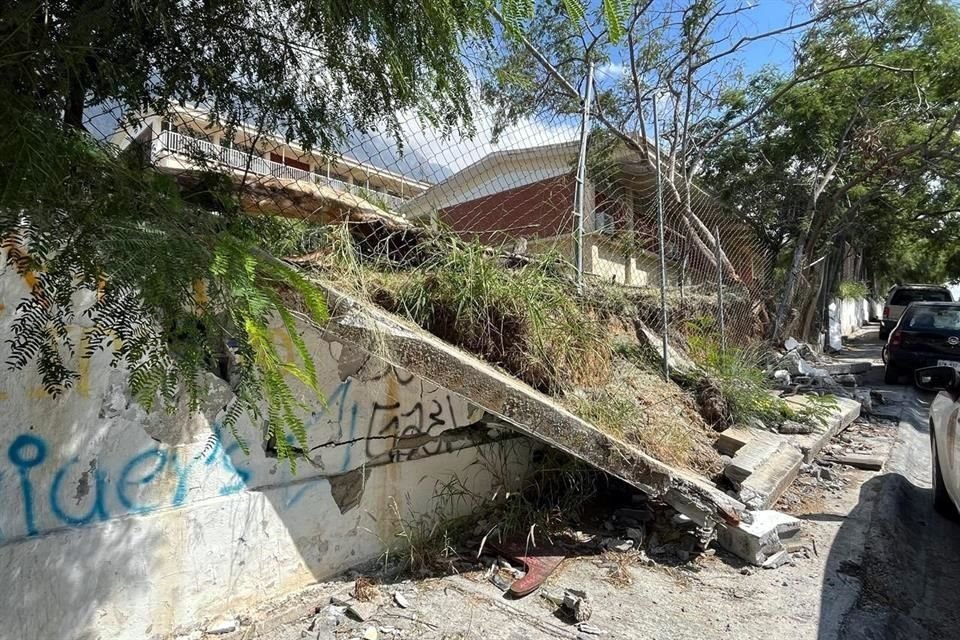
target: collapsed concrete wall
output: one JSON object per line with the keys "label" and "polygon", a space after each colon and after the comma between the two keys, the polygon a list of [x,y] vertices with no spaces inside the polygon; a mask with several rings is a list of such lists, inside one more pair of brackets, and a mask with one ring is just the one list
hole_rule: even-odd
{"label": "collapsed concrete wall", "polygon": [[[109,367],[109,353],[78,362],[80,376],[72,389],[56,399],[46,393],[33,363],[21,372],[4,368],[0,380],[0,561],[6,582],[0,602],[3,636],[25,640],[54,638],[153,638],[263,599],[280,595],[380,555],[395,539],[398,515],[409,523],[421,515],[461,512],[470,504],[437,504],[438,485],[455,476],[477,494],[489,495],[493,488],[518,481],[529,452],[526,441],[484,424],[484,411],[459,396],[311,328],[304,333],[317,364],[327,402],[313,401],[308,419],[310,449],[294,475],[286,462],[272,458],[260,426],[242,418],[237,433],[251,448],[248,456],[220,420],[232,395],[228,383],[211,375],[206,381],[211,391],[201,412],[147,413],[131,399],[127,389],[128,372]],[[7,362],[11,325],[29,284],[0,259],[0,360]],[[85,328],[80,323],[69,328],[78,339]],[[93,302],[77,296],[78,307]]]}

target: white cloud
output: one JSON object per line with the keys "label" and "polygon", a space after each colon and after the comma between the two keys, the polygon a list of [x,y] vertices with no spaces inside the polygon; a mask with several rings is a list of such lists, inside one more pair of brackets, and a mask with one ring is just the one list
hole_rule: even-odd
{"label": "white cloud", "polygon": [[608,62],[596,68],[594,72],[599,83],[610,82],[617,82],[629,73],[629,67],[621,63],[612,62]]}
{"label": "white cloud", "polygon": [[493,151],[533,147],[570,141],[579,138],[579,129],[576,124],[563,122],[547,122],[531,119],[524,119],[503,131],[496,143],[492,142],[494,123],[493,113],[488,109],[477,107],[474,112],[475,135],[469,137],[455,131],[447,135],[420,122],[413,116],[407,118],[402,125],[402,133],[408,147],[435,163],[443,165],[456,172],[478,161]]}

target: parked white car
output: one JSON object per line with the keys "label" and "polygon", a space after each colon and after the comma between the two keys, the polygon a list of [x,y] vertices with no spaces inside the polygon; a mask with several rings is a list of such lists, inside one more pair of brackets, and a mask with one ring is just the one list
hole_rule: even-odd
{"label": "parked white car", "polygon": [[957,518],[960,513],[960,432],[960,369],[952,367],[938,366],[916,370],[915,379],[917,386],[923,389],[938,392],[931,404],[929,415],[929,426],[932,455],[934,506],[937,512],[948,517]]}
{"label": "parked white car", "polygon": [[897,284],[889,290],[884,306],[879,337],[880,341],[886,341],[890,333],[897,324],[907,306],[913,302],[953,302],[954,298],[949,288],[940,285],[920,284]]}

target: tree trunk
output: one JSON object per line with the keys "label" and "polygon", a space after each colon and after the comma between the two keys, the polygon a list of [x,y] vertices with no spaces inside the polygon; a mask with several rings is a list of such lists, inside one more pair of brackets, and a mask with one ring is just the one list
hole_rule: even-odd
{"label": "tree trunk", "polygon": [[67,70],[68,78],[68,87],[67,102],[64,109],[64,123],[68,126],[80,129],[84,129],[84,115],[86,92],[85,88],[73,68]]}
{"label": "tree trunk", "polygon": [[805,216],[804,222],[801,226],[801,231],[795,242],[793,257],[787,276],[782,296],[775,315],[770,337],[775,342],[781,342],[783,337],[782,332],[786,329],[785,325],[792,306],[798,283],[805,261],[805,251],[808,235],[808,225],[810,215],[809,211]]}

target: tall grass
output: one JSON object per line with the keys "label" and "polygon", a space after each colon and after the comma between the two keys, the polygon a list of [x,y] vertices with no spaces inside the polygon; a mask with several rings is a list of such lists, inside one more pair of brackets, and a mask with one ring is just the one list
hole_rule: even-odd
{"label": "tall grass", "polygon": [[588,316],[575,299],[571,284],[547,261],[533,261],[518,268],[506,268],[480,244],[464,244],[439,255],[396,286],[382,302],[444,340],[480,355],[541,391],[557,394],[571,387],[603,381],[609,374],[611,350],[600,324]]}
{"label": "tall grass", "polygon": [[749,424],[757,420],[773,430],[789,420],[821,424],[836,403],[832,396],[821,397],[811,396],[810,404],[802,410],[796,410],[774,393],[763,364],[766,348],[761,342],[746,346],[723,346],[717,333],[711,329],[711,320],[700,320],[687,336],[690,357],[707,372],[706,378],[696,381],[688,381],[702,386],[706,383],[715,387],[720,393],[728,409],[727,424]]}

